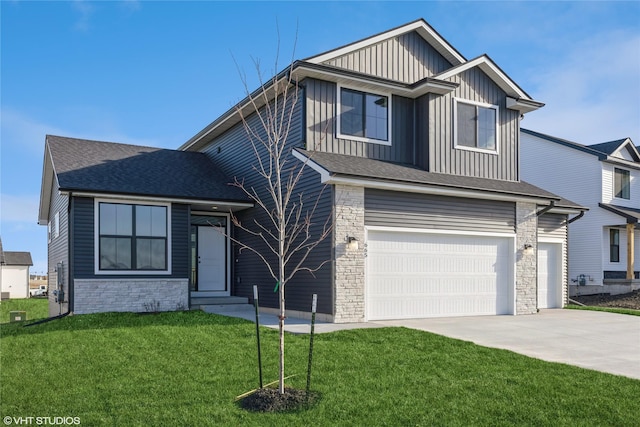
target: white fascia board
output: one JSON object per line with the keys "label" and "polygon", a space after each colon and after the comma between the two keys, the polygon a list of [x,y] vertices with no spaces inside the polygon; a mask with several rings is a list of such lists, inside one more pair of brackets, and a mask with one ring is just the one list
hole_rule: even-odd
{"label": "white fascia board", "polygon": [[602,160],[603,162],[608,163],[615,165],[621,166],[632,169],[636,170],[640,170],[640,162],[632,162],[617,157],[607,156],[606,158]]}
{"label": "white fascia board", "polygon": [[523,196],[495,193],[490,193],[479,191],[440,187],[435,186],[375,181],[357,178],[340,177],[332,176],[326,181],[322,183],[337,185],[348,185],[385,190],[438,195],[467,198],[516,202],[516,201],[540,203],[548,204],[551,199],[529,196]]}
{"label": "white fascia board", "polygon": [[485,55],[482,56],[434,76],[435,78],[444,80],[477,66],[483,71],[500,87],[509,95],[515,95],[514,98],[532,101],[532,99],[523,91],[503,72]]}
{"label": "white fascia board", "polygon": [[149,196],[141,196],[121,194],[111,194],[76,191],[61,191],[60,193],[65,195],[72,194],[73,196],[84,197],[88,197],[113,200],[121,200],[147,202],[173,203],[186,204],[210,204],[223,207],[236,208],[249,208],[254,206],[254,204],[249,202],[238,202],[216,201],[192,199],[185,199],[165,197]]}
{"label": "white fascia board", "polygon": [[295,150],[292,150],[292,153],[295,158],[299,160],[312,169],[320,174],[320,178],[322,183],[326,183],[330,180],[331,176],[329,172],[321,166],[312,160],[311,157],[304,156],[303,154]]}
{"label": "white fascia board", "polygon": [[543,103],[527,100],[517,99],[507,96],[506,99],[506,108],[518,111],[523,114],[531,112],[536,110],[540,108],[545,105]]}
{"label": "white fascia board", "polygon": [[423,20],[419,20],[397,28],[362,40],[337,49],[332,50],[320,55],[306,59],[306,61],[319,64],[344,55],[378,43],[388,39],[402,35],[411,31],[417,31],[419,35],[447,59],[455,65],[465,62],[465,58],[460,55],[457,51]]}
{"label": "white fascia board", "polygon": [[54,183],[59,186],[57,179],[57,175],[55,171],[50,150],[48,145],[45,141],[45,147],[42,176],[40,200],[38,218],[38,225],[47,225],[49,218],[51,198],[51,195]]}

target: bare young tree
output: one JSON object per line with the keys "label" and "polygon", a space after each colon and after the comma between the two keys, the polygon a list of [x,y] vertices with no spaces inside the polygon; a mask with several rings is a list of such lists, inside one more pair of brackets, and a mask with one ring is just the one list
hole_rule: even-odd
{"label": "bare young tree", "polygon": [[[297,188],[302,178],[306,163],[292,157],[290,135],[295,118],[295,110],[299,100],[300,90],[294,75],[293,60],[287,70],[276,74],[267,81],[263,81],[259,61],[253,61],[260,80],[260,88],[253,93],[249,92],[246,76],[240,73],[247,97],[246,102],[236,108],[242,120],[247,138],[254,155],[253,171],[259,176],[259,184],[245,184],[245,179],[234,178],[233,185],[241,189],[255,204],[256,208],[262,211],[262,220],[254,218],[244,223],[232,213],[231,220],[235,227],[242,230],[260,244],[251,245],[236,238],[232,239],[241,249],[251,251],[263,262],[272,278],[277,283],[279,295],[279,393],[284,394],[285,363],[284,356],[285,290],[294,275],[302,271],[314,273],[330,260],[325,260],[314,265],[308,265],[308,256],[332,231],[332,215],[328,216],[314,234],[312,229],[318,204],[322,196],[322,191],[313,197],[307,197]],[[276,54],[276,71],[279,58]],[[277,258],[277,266],[271,261]]]}

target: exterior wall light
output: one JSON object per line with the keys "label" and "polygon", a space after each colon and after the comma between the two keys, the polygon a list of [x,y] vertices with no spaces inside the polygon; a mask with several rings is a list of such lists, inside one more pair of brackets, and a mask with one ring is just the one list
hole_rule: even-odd
{"label": "exterior wall light", "polygon": [[529,244],[525,244],[523,249],[523,253],[526,255],[531,255],[534,253],[533,246],[534,245]]}
{"label": "exterior wall light", "polygon": [[351,236],[347,236],[346,238],[347,244],[347,249],[352,250],[358,250],[359,246],[358,239],[355,237]]}

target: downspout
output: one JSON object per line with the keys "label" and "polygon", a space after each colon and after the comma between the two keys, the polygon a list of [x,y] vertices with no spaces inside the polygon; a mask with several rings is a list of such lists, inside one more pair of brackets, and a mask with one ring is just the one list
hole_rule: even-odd
{"label": "downspout", "polygon": [[583,211],[579,211],[581,212],[576,216],[568,220],[567,221],[567,225],[568,225],[579,219],[583,217],[585,213],[584,209]]}
{"label": "downspout", "polygon": [[540,216],[547,212],[555,207],[555,201],[552,200],[549,205],[545,207],[539,211],[537,211],[536,216]]}
{"label": "downspout", "polygon": [[73,288],[71,279],[72,275],[71,274],[73,263],[73,247],[72,243],[73,233],[73,226],[72,205],[73,201],[71,192],[69,192],[69,202],[67,207],[68,219],[67,241],[68,247],[68,267],[66,268],[67,272],[68,296],[67,311],[56,316],[46,318],[32,323],[26,324],[22,327],[30,327],[66,317],[71,313],[73,293]]}

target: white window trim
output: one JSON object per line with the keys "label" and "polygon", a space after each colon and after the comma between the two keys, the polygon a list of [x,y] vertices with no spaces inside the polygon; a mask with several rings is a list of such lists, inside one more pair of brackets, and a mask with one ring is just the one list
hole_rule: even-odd
{"label": "white window trim", "polygon": [[[612,193],[613,199],[621,201],[624,201],[629,202],[631,199],[631,189],[632,175],[630,170],[619,167],[614,166],[612,173]],[[616,170],[625,171],[628,173],[629,179],[629,198],[619,197],[616,194]]]}
{"label": "white window trim", "polygon": [[[490,154],[495,155],[499,155],[500,140],[499,123],[499,106],[497,105],[490,104],[454,97],[453,100],[453,119],[452,123],[453,129],[453,134],[454,148],[457,149]],[[496,135],[496,149],[494,150],[458,145],[457,114],[457,107],[458,103],[478,106],[495,110],[496,121],[495,125]]]}
{"label": "white window trim", "polygon": [[54,217],[53,233],[55,238],[59,237],[59,232],[60,234],[59,227],[60,229],[59,223],[60,225],[59,216],[60,218],[59,212],[57,212]]}
{"label": "white window trim", "polygon": [[[393,145],[392,144],[392,95],[390,92],[380,91],[372,92],[367,89],[360,88],[356,86],[351,86],[336,84],[337,89],[336,94],[336,138],[341,139],[350,140],[389,146]],[[387,116],[387,140],[382,140],[364,137],[354,136],[341,133],[341,92],[342,88],[348,89],[374,95],[383,96],[387,97],[388,101]]]}
{"label": "white window trim", "polygon": [[47,225],[48,235],[48,243],[51,243],[52,239],[52,221],[49,221]]}
{"label": "white window trim", "polygon": [[[139,201],[123,199],[116,199],[96,198],[94,201],[94,275],[116,275],[120,276],[141,275],[170,275],[172,272],[172,252],[171,229],[171,203],[166,203],[147,201]],[[163,206],[167,208],[167,269],[165,270],[100,270],[99,255],[99,203],[108,203],[151,206]]]}

